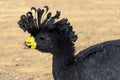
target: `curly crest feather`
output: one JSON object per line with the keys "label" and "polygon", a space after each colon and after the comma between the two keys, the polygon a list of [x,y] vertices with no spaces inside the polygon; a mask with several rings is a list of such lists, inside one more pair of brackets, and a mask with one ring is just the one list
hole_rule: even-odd
{"label": "curly crest feather", "polygon": [[[60,15],[60,11],[56,11],[56,13],[53,17],[51,12],[48,12],[49,8],[48,6],[44,6],[44,8],[42,9],[39,8],[37,9],[34,7],[31,8],[31,11],[27,12],[26,15],[22,15],[19,21],[18,20],[18,25],[19,25],[22,30],[23,28],[23,31],[27,31],[29,33],[33,36],[34,36],[41,31],[47,31],[45,30],[50,31],[52,31],[59,34],[63,34],[69,37],[70,37],[71,41],[75,42],[77,39],[77,35],[75,35],[75,33],[72,28],[72,27],[68,21],[68,20],[67,18],[63,18],[63,19],[56,21],[58,22],[54,22],[58,19],[59,19]],[[33,17],[33,14],[32,10],[34,10],[35,14],[34,12],[35,15]]]}

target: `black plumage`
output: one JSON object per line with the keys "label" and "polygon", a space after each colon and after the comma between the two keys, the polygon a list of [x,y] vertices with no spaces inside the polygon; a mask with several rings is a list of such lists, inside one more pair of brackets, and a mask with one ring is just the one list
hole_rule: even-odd
{"label": "black plumage", "polygon": [[[120,40],[118,40],[108,41],[103,43],[97,44],[86,49],[82,51],[81,51],[76,55],[74,55],[74,50],[75,50],[74,46],[74,42],[77,40],[77,36],[73,30],[73,29],[69,22],[67,18],[64,18],[59,20],[60,15],[60,11],[57,11],[55,15],[53,17],[51,12],[48,12],[49,9],[48,6],[46,6],[42,9],[33,7],[30,9],[35,11],[35,16],[33,16],[33,14],[30,10],[26,15],[22,15],[18,23],[21,29],[28,32],[29,33],[35,38],[35,43],[36,41],[37,45],[36,49],[43,52],[48,52],[52,53],[53,57],[53,72],[54,80],[120,80]],[[58,21],[54,21],[57,20],[58,18]]]}

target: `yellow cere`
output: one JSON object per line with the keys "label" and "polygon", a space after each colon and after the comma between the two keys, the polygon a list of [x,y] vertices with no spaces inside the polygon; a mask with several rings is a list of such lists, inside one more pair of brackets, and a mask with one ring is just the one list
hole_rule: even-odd
{"label": "yellow cere", "polygon": [[30,37],[26,39],[26,45],[31,47],[32,48],[36,48],[36,44],[35,40],[33,36],[30,36]]}

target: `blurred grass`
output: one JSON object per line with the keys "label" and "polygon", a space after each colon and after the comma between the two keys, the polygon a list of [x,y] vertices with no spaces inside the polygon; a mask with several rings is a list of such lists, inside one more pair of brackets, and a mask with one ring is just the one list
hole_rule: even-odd
{"label": "blurred grass", "polygon": [[52,59],[52,55],[39,52],[35,50],[30,49],[30,50],[23,49],[22,43],[23,43],[25,39],[29,36],[28,34],[19,29],[17,23],[20,17],[20,15],[24,14],[28,11],[29,11],[32,6],[38,7],[42,8],[43,6],[48,5],[53,13],[57,10],[61,11],[61,18],[63,17],[67,17],[73,26],[74,29],[78,35],[78,40],[75,44],[76,49],[76,53],[92,45],[103,42],[108,40],[119,39],[120,37],[120,0],[95,0],[89,1],[91,0],[72,0],[74,1],[62,0],[57,1],[55,0],[33,0],[35,1],[29,0],[19,0],[15,1],[13,0],[0,0],[0,51],[0,79],[3,80],[52,80]]}

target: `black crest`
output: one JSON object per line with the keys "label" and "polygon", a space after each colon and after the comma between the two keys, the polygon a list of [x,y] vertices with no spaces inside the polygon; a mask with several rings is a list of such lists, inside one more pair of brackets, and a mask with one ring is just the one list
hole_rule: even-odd
{"label": "black crest", "polygon": [[[77,39],[77,35],[75,35],[75,33],[72,29],[72,27],[68,21],[68,19],[66,18],[64,18],[56,22],[55,22],[58,18],[59,20],[60,15],[60,11],[56,11],[56,13],[53,17],[51,12],[48,12],[49,8],[48,6],[44,6],[44,8],[42,9],[39,8],[37,9],[34,7],[31,8],[31,11],[27,12],[26,15],[23,15],[21,16],[19,21],[18,22],[19,27],[22,29],[23,29],[24,33],[26,31],[32,35],[33,36],[34,36],[38,33],[43,30],[51,31],[55,32],[69,36],[72,41],[75,42]],[[34,14],[34,16],[32,15]],[[34,10],[34,13],[33,12]]]}

